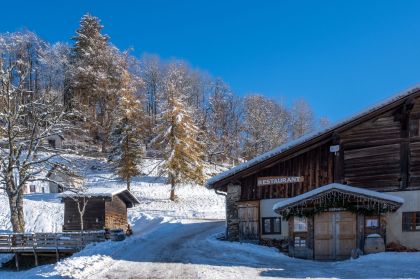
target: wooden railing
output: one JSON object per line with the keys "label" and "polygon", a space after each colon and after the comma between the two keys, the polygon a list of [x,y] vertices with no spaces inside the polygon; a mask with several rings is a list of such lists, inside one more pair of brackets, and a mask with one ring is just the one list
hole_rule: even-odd
{"label": "wooden railing", "polygon": [[72,252],[78,251],[90,243],[97,242],[101,242],[106,240],[105,231],[89,231],[87,232],[74,232],[52,233],[20,233],[0,234],[0,253],[9,253],[31,251],[37,252],[40,251],[46,252],[50,251],[63,252],[67,251]]}

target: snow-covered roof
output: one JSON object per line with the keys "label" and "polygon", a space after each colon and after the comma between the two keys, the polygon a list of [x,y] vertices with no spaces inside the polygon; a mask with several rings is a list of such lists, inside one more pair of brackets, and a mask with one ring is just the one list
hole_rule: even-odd
{"label": "snow-covered roof", "polygon": [[125,188],[116,188],[96,187],[92,187],[85,189],[85,191],[83,191],[79,190],[81,189],[77,189],[77,192],[70,191],[66,191],[60,194],[61,198],[72,197],[90,197],[88,198],[98,197],[111,198],[114,196],[120,196],[123,200],[127,202],[127,201],[133,204],[138,204],[140,203],[138,199],[128,190]]}
{"label": "snow-covered roof", "polygon": [[376,111],[381,108],[392,104],[403,99],[408,96],[417,92],[420,90],[420,84],[410,89],[399,93],[390,98],[387,99],[356,114],[350,116],[341,121],[334,124],[328,127],[303,136],[295,140],[286,143],[277,147],[272,150],[262,154],[248,161],[238,165],[207,180],[206,184],[205,184],[207,188],[212,188],[212,185],[219,181],[234,175],[248,168],[264,161],[272,157],[280,154],[325,134],[333,131],[336,129],[367,115]]}
{"label": "snow-covered roof", "polygon": [[348,193],[356,194],[356,195],[395,203],[400,204],[404,204],[404,199],[400,197],[388,194],[378,192],[357,187],[352,187],[352,186],[335,183],[333,183],[315,189],[294,197],[280,201],[273,206],[273,211],[277,211],[283,208],[296,204],[305,200],[316,196],[329,191],[336,190]]}

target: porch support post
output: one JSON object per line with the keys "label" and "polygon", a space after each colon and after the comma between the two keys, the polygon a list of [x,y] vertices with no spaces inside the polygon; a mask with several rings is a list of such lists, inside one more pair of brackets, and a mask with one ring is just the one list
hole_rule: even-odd
{"label": "porch support post", "polygon": [[15,260],[16,270],[19,271],[19,253],[15,253]]}
{"label": "porch support post", "polygon": [[241,195],[241,185],[228,184],[227,188],[226,205],[227,232],[226,238],[231,241],[239,241],[239,224],[238,207],[237,203],[240,199]]}

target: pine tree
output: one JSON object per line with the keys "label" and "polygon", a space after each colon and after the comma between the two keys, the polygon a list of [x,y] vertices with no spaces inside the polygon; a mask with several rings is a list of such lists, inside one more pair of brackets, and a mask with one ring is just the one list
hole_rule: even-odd
{"label": "pine tree", "polygon": [[187,104],[188,94],[190,85],[186,81],[187,74],[185,67],[173,63],[169,67],[163,83],[164,99],[159,117],[159,124],[156,131],[157,135],[152,142],[163,152],[164,161],[160,167],[162,174],[166,174],[171,185],[170,200],[175,201],[175,189],[177,184],[189,182],[202,183],[204,179],[203,170],[203,145],[199,142],[200,132],[195,123],[192,116],[193,111]]}
{"label": "pine tree", "polygon": [[110,142],[112,147],[109,154],[109,160],[112,161],[116,174],[127,182],[127,190],[130,190],[131,178],[140,174],[138,166],[141,162],[141,159],[143,155],[142,144],[142,122],[143,124],[141,104],[134,94],[136,88],[131,83],[131,78],[127,71],[122,76],[122,82],[121,95],[118,103],[118,107],[115,113],[118,117],[114,123],[110,136]]}
{"label": "pine tree", "polygon": [[70,61],[69,73],[70,85],[65,95],[66,106],[78,110],[87,121],[85,121],[86,127],[93,139],[102,144],[102,152],[105,152],[110,129],[113,119],[113,111],[116,105],[117,99],[116,91],[118,90],[121,77],[120,63],[122,54],[114,47],[110,46],[108,36],[101,33],[103,28],[98,18],[88,14],[81,18],[80,26],[76,31],[76,35],[73,39],[75,42]]}
{"label": "pine tree", "polygon": [[72,38],[75,43],[72,52],[70,73],[72,82],[69,94],[68,100],[72,106],[79,105],[91,106],[95,109],[96,100],[100,95],[103,88],[100,86],[106,82],[107,75],[106,68],[107,64],[106,58],[108,50],[108,42],[109,38],[101,33],[103,27],[100,23],[99,19],[89,14],[85,14],[80,21],[80,26],[76,31],[76,36]]}

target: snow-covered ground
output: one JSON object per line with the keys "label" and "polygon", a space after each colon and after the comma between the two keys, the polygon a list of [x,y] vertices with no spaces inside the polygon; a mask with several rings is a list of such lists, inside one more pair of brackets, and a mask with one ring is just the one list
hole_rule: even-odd
{"label": "snow-covered ground", "polygon": [[[63,212],[64,208],[57,196],[57,194],[32,194],[30,195],[26,195],[24,201],[24,208],[25,224],[27,232],[54,232],[61,231],[64,216]],[[11,231],[10,212],[8,200],[6,196],[2,194],[0,197],[0,232]]]}
{"label": "snow-covered ground", "polygon": [[[134,208],[129,210],[129,222],[133,223],[145,213],[157,217],[161,216],[178,218],[199,219],[225,219],[225,200],[223,196],[216,195],[213,191],[208,190],[202,186],[196,185],[181,185],[175,190],[178,197],[178,202],[172,202],[168,199],[171,185],[165,184],[165,177],[159,177],[157,171],[159,161],[153,160],[145,160],[142,170],[146,175],[135,178],[132,184],[131,189],[134,195],[140,200],[141,204]],[[63,205],[60,201],[59,194],[48,194],[37,193],[25,195],[24,203],[25,225],[26,232],[56,232],[61,231],[63,223]],[[86,185],[93,187],[125,188],[126,184],[116,177],[109,168],[105,159],[73,156],[73,160],[77,161],[78,168],[86,170]],[[2,192],[0,195],[0,232],[11,231],[9,203],[6,196]],[[211,166],[208,170],[215,171],[219,171],[219,168]]]}
{"label": "snow-covered ground", "polygon": [[[242,244],[223,241],[216,239],[224,230],[224,197],[197,185],[184,185],[177,188],[178,201],[174,203],[168,200],[169,186],[164,183],[164,178],[159,177],[156,168],[157,161],[148,160],[143,167],[145,175],[133,181],[132,190],[142,204],[129,210],[129,221],[133,225],[134,235],[121,242],[108,242],[90,245],[82,251],[56,264],[43,266],[20,272],[0,270],[0,278],[213,278],[250,278],[267,277],[290,278],[315,277],[332,278],[391,278],[398,277],[413,278],[420,277],[420,253],[387,253],[365,256],[358,259],[339,262],[317,262],[290,258],[280,253],[275,249],[249,244]],[[34,194],[25,196],[25,217],[28,231],[60,231],[63,221],[63,207],[56,194]],[[104,187],[117,188],[126,186],[113,176],[104,160],[89,158],[79,158],[87,171],[87,184],[91,187]],[[8,206],[6,197],[0,197],[0,230],[10,230],[8,218]],[[8,258],[0,257],[0,261]]]}
{"label": "snow-covered ground", "polygon": [[145,214],[136,221],[134,235],[123,242],[107,242],[89,246],[82,251],[54,265],[43,266],[26,271],[18,272],[4,272],[0,274],[4,278],[185,278],[260,278],[265,277],[288,278],[415,278],[420,277],[420,253],[386,253],[364,256],[358,259],[339,262],[317,262],[290,258],[280,253],[275,249],[249,244],[222,241],[215,238],[224,230],[224,223],[220,221],[181,220],[177,219],[153,217]]}

